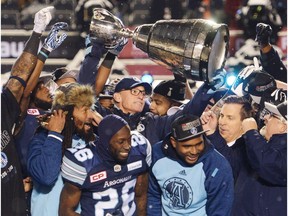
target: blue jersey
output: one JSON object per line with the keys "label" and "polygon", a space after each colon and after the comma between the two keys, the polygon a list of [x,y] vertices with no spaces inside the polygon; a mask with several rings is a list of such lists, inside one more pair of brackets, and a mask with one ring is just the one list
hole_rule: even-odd
{"label": "blue jersey", "polygon": [[[97,145],[92,145],[76,148],[71,148],[66,151],[63,159],[62,170],[62,175],[65,180],[78,187],[82,190],[82,193],[80,201],[81,207],[81,215],[89,216],[116,215],[123,215],[127,216],[136,214],[136,205],[134,201],[135,194],[134,191],[137,177],[141,174],[147,171],[151,163],[151,147],[149,141],[143,136],[137,132],[132,132],[131,140],[131,149],[126,164],[108,163],[97,150]],[[102,143],[96,143],[100,145]]]}
{"label": "blue jersey", "polygon": [[27,114],[25,118],[23,126],[19,133],[15,136],[15,144],[19,155],[20,161],[22,168],[23,176],[24,178],[28,176],[29,176],[29,174],[27,170],[27,162],[29,145],[34,135],[39,124],[37,121],[37,116],[45,114],[47,111],[40,110],[35,108],[31,108],[27,110]]}

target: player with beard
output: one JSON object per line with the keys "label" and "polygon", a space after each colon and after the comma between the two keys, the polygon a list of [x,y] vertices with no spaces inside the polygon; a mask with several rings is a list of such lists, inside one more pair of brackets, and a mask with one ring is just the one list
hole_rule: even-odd
{"label": "player with beard", "polygon": [[39,119],[41,126],[37,130],[29,145],[27,165],[28,171],[31,175],[33,182],[33,188],[31,200],[31,211],[32,215],[36,215],[49,216],[58,214],[58,209],[60,193],[63,186],[63,182],[60,173],[60,169],[63,153],[65,149],[74,146],[86,145],[89,141],[93,141],[95,137],[92,131],[92,124],[97,125],[101,117],[91,110],[91,106],[95,103],[94,92],[90,86],[82,85],[75,83],[60,86],[55,93],[55,97],[52,104],[52,113],[43,115]]}
{"label": "player with beard", "polygon": [[[151,162],[151,147],[149,141],[139,133],[135,131],[131,132],[128,124],[124,119],[116,115],[112,114],[104,117],[100,123],[98,128],[99,138],[96,142],[86,146],[78,146],[74,148],[70,148],[66,150],[61,168],[63,177],[65,181],[65,185],[62,190],[59,209],[59,215],[84,215],[88,216],[121,215],[137,215],[139,216],[146,215],[147,189],[148,185],[147,172]],[[81,208],[81,214],[75,213],[75,209],[80,202]]]}

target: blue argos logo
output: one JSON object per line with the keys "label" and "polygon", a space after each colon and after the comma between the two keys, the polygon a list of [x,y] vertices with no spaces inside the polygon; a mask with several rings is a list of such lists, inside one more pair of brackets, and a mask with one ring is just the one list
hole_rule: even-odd
{"label": "blue argos logo", "polygon": [[198,131],[196,127],[193,127],[190,129],[190,133],[194,135],[195,133],[196,135]]}
{"label": "blue argos logo", "polygon": [[170,200],[169,205],[171,208],[178,209],[188,209],[191,204],[193,200],[193,192],[191,187],[185,179],[173,177],[169,179],[165,182],[163,186],[165,190],[165,196]]}
{"label": "blue argos logo", "polygon": [[8,159],[5,153],[1,152],[1,168],[5,168],[8,162]]}

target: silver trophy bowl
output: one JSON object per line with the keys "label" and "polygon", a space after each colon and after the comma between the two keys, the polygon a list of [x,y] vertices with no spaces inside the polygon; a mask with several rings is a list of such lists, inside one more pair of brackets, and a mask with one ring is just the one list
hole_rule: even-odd
{"label": "silver trophy bowl", "polygon": [[118,45],[123,39],[123,37],[119,33],[124,27],[122,21],[108,11],[104,9],[100,8],[94,8],[93,13],[93,14],[90,25],[90,39],[95,41],[104,42],[104,44],[107,49],[111,49]]}
{"label": "silver trophy bowl", "polygon": [[162,20],[160,20],[153,24],[146,24],[136,27],[134,31],[125,28],[120,20],[112,14],[104,9],[95,8],[94,15],[91,21],[90,30],[90,35],[96,39],[104,41],[106,48],[110,47],[114,47],[125,38],[132,38],[133,44],[138,48],[145,52],[154,61],[161,65],[163,65],[174,73],[195,80],[211,82],[215,71],[224,67],[229,47],[229,30],[226,24],[218,24],[209,20],[199,19]]}

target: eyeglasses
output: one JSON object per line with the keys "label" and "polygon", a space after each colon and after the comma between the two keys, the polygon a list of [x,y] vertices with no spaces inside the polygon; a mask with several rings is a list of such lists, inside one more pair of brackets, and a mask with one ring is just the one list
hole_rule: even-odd
{"label": "eyeglasses", "polygon": [[282,117],[273,113],[269,113],[268,115],[268,119],[269,117],[271,120],[272,117],[279,120],[280,121],[284,123],[287,121]]}
{"label": "eyeglasses", "polygon": [[279,120],[281,120],[281,117],[275,114],[271,113],[269,114],[271,118],[272,117],[273,117]]}
{"label": "eyeglasses", "polygon": [[121,90],[124,91],[130,91],[131,94],[135,96],[138,96],[141,92],[142,96],[146,97],[150,96],[148,94],[147,95],[145,90],[133,89],[129,89],[131,90]]}

